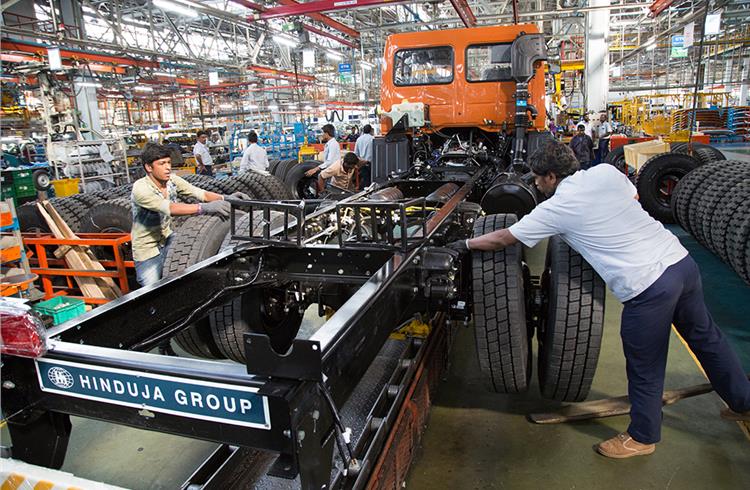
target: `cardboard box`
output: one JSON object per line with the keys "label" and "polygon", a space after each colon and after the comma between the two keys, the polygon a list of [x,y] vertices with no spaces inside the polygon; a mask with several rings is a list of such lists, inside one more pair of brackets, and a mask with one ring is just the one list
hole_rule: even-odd
{"label": "cardboard box", "polygon": [[634,167],[637,171],[650,158],[657,154],[670,152],[670,145],[667,143],[660,140],[652,140],[639,143],[627,145],[624,146],[625,159],[628,166]]}

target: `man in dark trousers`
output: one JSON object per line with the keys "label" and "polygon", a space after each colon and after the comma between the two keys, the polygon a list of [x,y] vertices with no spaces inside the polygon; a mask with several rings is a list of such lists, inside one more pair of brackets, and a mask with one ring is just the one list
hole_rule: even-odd
{"label": "man in dark trousers", "polygon": [[579,163],[581,169],[585,170],[591,167],[591,164],[594,159],[593,145],[593,141],[585,132],[585,127],[582,123],[577,126],[577,132],[571,140],[570,143],[570,147]]}
{"label": "man in dark trousers", "polygon": [[600,165],[579,173],[579,165],[570,149],[561,143],[551,142],[532,154],[529,159],[537,188],[549,198],[509,228],[496,231],[471,239],[450,243],[450,247],[460,250],[497,250],[521,242],[530,248],[546,237],[558,235],[589,262],[624,306],[621,321],[621,335],[626,362],[631,422],[627,431],[597,445],[595,450],[610,458],[625,458],[653,453],[661,435],[662,397],[670,332],[672,323],[697,357],[716,391],[729,407],[720,414],[726,419],[750,421],[750,384],[737,357],[705,306],[699,268],[677,238],[643,210],[638,201],[636,189],[625,176],[611,165]]}

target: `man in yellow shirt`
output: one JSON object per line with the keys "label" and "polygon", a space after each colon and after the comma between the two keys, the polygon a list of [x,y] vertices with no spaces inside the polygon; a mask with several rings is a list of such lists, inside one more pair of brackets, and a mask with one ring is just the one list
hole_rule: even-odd
{"label": "man in yellow shirt", "polygon": [[[163,262],[173,233],[171,226],[172,216],[179,216],[201,214],[214,214],[226,219],[230,215],[231,205],[224,198],[250,199],[246,194],[238,193],[226,196],[202,190],[176,175],[171,174],[171,161],[169,149],[162,145],[150,143],[144,146],[140,159],[147,175],[134,183],[131,195],[133,222],[131,233],[131,240],[137,280],[141,286],[146,286],[154,283],[161,279]],[[189,204],[178,202],[178,197],[192,197],[201,202],[197,204]]]}
{"label": "man in yellow shirt", "polygon": [[320,171],[319,178],[324,181],[330,178],[331,184],[337,187],[349,190],[351,186],[351,180],[354,174],[353,172],[356,167],[365,161],[359,159],[356,154],[350,152],[345,155],[343,159],[338,159],[334,161],[327,167],[321,170],[320,166],[312,168],[306,172],[307,177],[311,177]]}

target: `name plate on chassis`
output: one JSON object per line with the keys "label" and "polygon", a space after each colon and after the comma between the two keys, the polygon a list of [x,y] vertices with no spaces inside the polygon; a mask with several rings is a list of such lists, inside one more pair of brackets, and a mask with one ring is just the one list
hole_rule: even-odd
{"label": "name plate on chassis", "polygon": [[163,413],[242,426],[264,429],[271,429],[267,397],[258,395],[255,388],[181,378],[169,376],[82,364],[72,362],[37,359],[35,363],[40,386],[42,391]]}

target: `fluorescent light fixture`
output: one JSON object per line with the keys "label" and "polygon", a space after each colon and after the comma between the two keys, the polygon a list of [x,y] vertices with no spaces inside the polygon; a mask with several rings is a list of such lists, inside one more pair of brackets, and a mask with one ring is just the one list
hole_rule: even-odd
{"label": "fluorescent light fixture", "polygon": [[153,72],[153,75],[158,76],[160,76],[172,78],[176,78],[177,76],[176,74],[165,72]]}
{"label": "fluorescent light fixture", "polygon": [[296,108],[297,106],[297,104],[295,103],[287,103],[286,105],[290,108]]}
{"label": "fluorescent light fixture", "polygon": [[277,111],[279,107],[275,104],[273,104],[268,106],[268,109],[272,111]]}
{"label": "fluorescent light fixture", "polygon": [[344,57],[341,53],[333,51],[326,51],[326,55],[329,59],[338,60],[342,60],[345,58]]}
{"label": "fluorescent light fixture", "polygon": [[246,110],[249,110],[258,109],[258,105],[254,104],[250,104],[245,106]]}
{"label": "fluorescent light fixture", "polygon": [[296,47],[298,44],[297,40],[287,36],[279,35],[274,35],[273,38],[274,41],[279,44],[285,46],[292,48]]}
{"label": "fluorescent light fixture", "polygon": [[327,110],[327,106],[323,105],[319,107],[320,112],[321,111],[325,111]]}
{"label": "fluorescent light fixture", "polygon": [[359,100],[361,101],[365,101],[366,99],[366,95],[364,91],[360,91],[359,94]]}
{"label": "fluorescent light fixture", "polygon": [[92,82],[75,82],[78,87],[97,88],[103,87],[101,83],[93,82]]}
{"label": "fluorescent light fixture", "polygon": [[644,46],[647,46],[655,44],[656,41],[656,37],[655,36],[651,36],[644,44]]}
{"label": "fluorescent light fixture", "polygon": [[305,104],[304,109],[310,111],[308,110],[312,110],[312,106],[308,105],[306,105]]}
{"label": "fluorescent light fixture", "polygon": [[371,63],[363,60],[361,60],[360,63],[361,67],[366,70],[370,70],[374,68],[374,64]]}
{"label": "fluorescent light fixture", "polygon": [[329,97],[335,97],[336,95],[336,90],[334,87],[330,87],[329,89],[328,87],[328,93]]}
{"label": "fluorescent light fixture", "polygon": [[47,50],[48,54],[48,58],[49,66],[51,70],[58,70],[62,69],[62,66],[60,50],[59,48],[48,48]]}
{"label": "fluorescent light fixture", "polygon": [[651,44],[645,47],[646,51],[652,51],[656,48],[656,44],[654,43],[655,44]]}
{"label": "fluorescent light fixture", "polygon": [[219,104],[219,108],[224,109],[229,109],[233,108],[233,105],[228,103],[221,103],[223,104]]}
{"label": "fluorescent light fixture", "polygon": [[315,68],[315,49],[304,49],[303,52],[303,68]]}
{"label": "fluorescent light fixture", "polygon": [[199,16],[199,13],[186,7],[185,5],[181,5],[169,0],[152,0],[153,5],[159,8],[164,11],[168,11],[174,13],[182,15],[182,16],[194,18]]}
{"label": "fluorescent light fixture", "polygon": [[152,87],[139,85],[139,86],[134,87],[134,90],[140,92],[153,92],[153,88]]}

